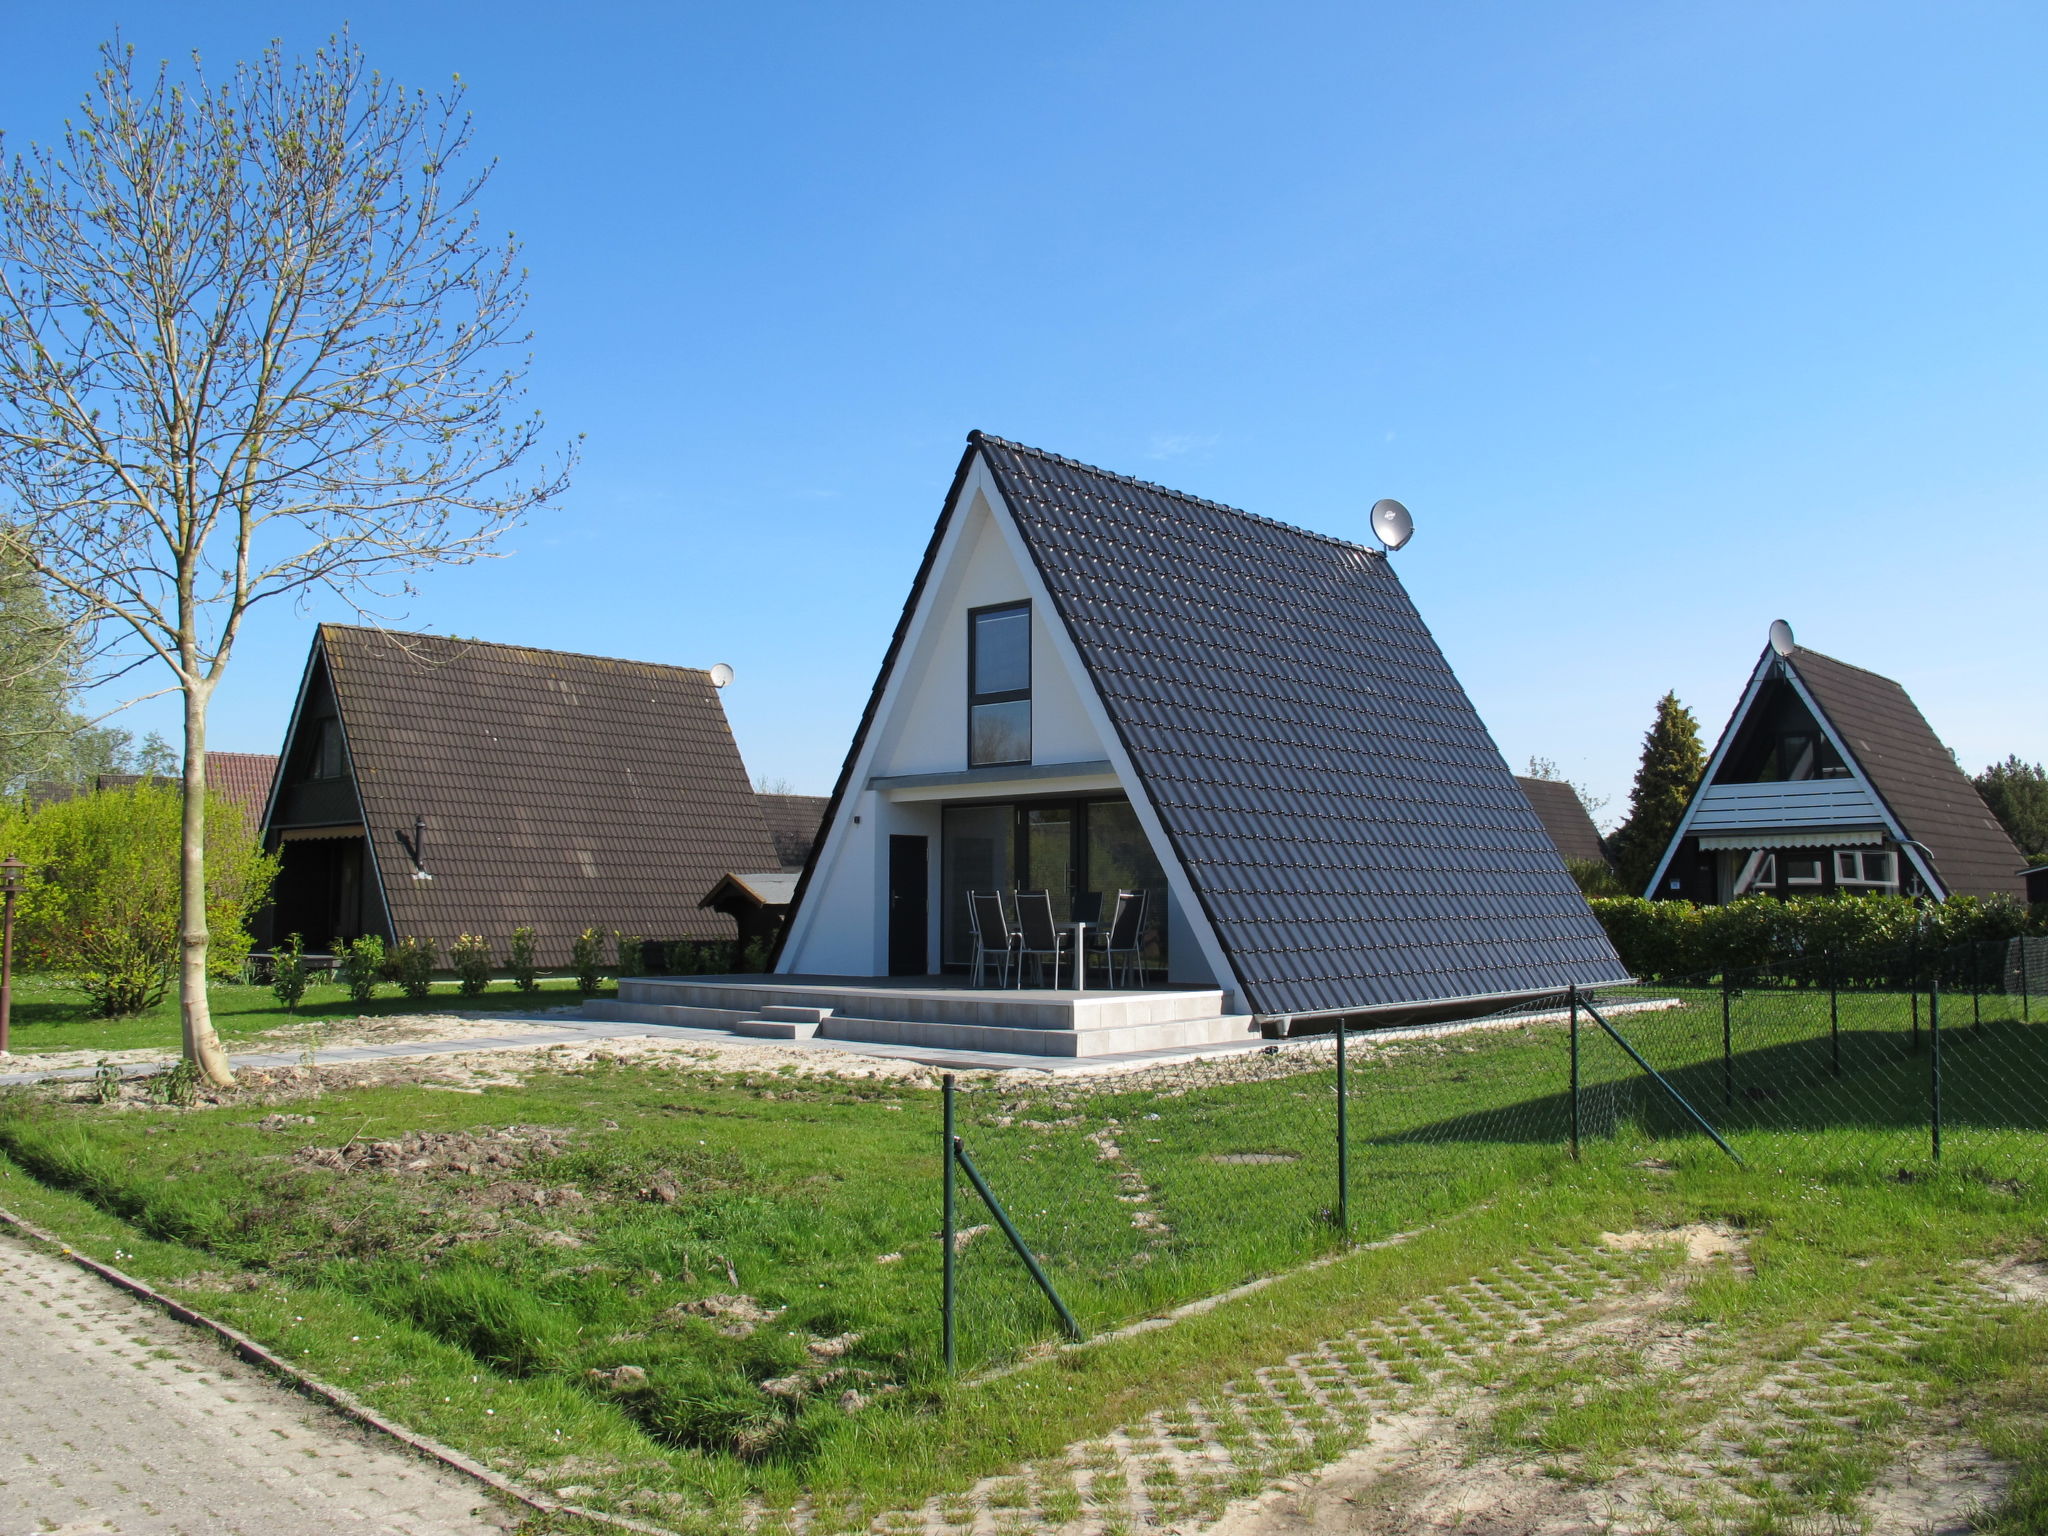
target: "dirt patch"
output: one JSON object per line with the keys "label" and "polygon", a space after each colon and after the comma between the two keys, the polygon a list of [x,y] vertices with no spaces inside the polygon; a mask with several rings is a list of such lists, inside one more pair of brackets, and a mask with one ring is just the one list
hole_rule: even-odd
{"label": "dirt patch", "polygon": [[1600,1240],[1609,1247],[1623,1252],[1633,1252],[1673,1244],[1682,1245],[1689,1264],[1703,1264],[1724,1256],[1738,1269],[1748,1268],[1748,1245],[1746,1236],[1737,1229],[1718,1223],[1701,1223],[1675,1228],[1630,1231],[1623,1233],[1602,1233]]}
{"label": "dirt patch", "polygon": [[1287,1164],[1299,1161],[1300,1154],[1289,1152],[1269,1152],[1247,1151],[1225,1153],[1207,1154],[1200,1160],[1216,1164],[1235,1165],[1254,1165]]}
{"label": "dirt patch", "polygon": [[2048,1305],[2048,1263],[2008,1258],[1996,1262],[1970,1265],[1994,1291],[2010,1301],[2038,1305]]}
{"label": "dirt patch", "polygon": [[1886,1477],[1867,1492],[1868,1536],[1966,1536],[1980,1528],[1976,1516],[2000,1503],[2012,1481],[2012,1469],[1976,1446],[1952,1440],[1913,1444]]}
{"label": "dirt patch", "polygon": [[765,1307],[752,1297],[742,1294],[722,1294],[681,1303],[670,1309],[672,1314],[681,1317],[695,1317],[709,1320],[717,1332],[728,1337],[742,1339],[750,1336],[760,1324],[771,1321],[784,1309]]}
{"label": "dirt patch", "polygon": [[339,1147],[306,1147],[292,1155],[294,1164],[343,1172],[366,1170],[387,1173],[462,1175],[521,1169],[533,1159],[557,1155],[567,1148],[571,1133],[564,1129],[516,1125],[493,1131],[452,1133],[417,1132],[394,1139],[351,1141]]}

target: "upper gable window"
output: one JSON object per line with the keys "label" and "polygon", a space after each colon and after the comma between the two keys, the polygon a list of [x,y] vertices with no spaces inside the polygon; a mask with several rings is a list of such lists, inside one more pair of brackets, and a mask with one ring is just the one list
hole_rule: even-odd
{"label": "upper gable window", "polygon": [[1031,760],[1031,610],[1028,601],[973,610],[969,614],[968,762],[970,767],[1027,763]]}
{"label": "upper gable window", "polygon": [[337,720],[329,718],[317,721],[310,760],[310,777],[317,780],[329,780],[344,777],[344,768],[341,731]]}

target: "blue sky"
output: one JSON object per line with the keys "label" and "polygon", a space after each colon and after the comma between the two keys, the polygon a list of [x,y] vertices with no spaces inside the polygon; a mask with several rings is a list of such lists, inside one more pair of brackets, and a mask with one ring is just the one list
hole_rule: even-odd
{"label": "blue sky", "polygon": [[[750,767],[812,793],[828,790],[967,431],[975,426],[1327,532],[1363,539],[1374,498],[1403,498],[1419,526],[1398,567],[1513,765],[1540,753],[1622,805],[1654,698],[1672,687],[1716,732],[1776,616],[1813,647],[1901,679],[1970,769],[2011,751],[2048,759],[2042,606],[2048,481],[2048,10],[2029,5],[1763,4],[724,4],[29,4],[6,0],[0,120],[11,141],[51,135],[88,82],[95,43],[119,24],[144,55],[252,55],[273,34],[305,50],[346,19],[375,64],[407,83],[469,82],[480,147],[500,160],[488,212],[526,241],[538,351],[531,391],[561,434],[588,434],[572,492],[506,543],[508,558],[434,577],[408,611],[417,628],[738,671],[726,702]],[[214,746],[275,750],[315,613],[278,609],[252,627],[215,708]],[[132,712],[138,730],[175,721],[161,702]]]}

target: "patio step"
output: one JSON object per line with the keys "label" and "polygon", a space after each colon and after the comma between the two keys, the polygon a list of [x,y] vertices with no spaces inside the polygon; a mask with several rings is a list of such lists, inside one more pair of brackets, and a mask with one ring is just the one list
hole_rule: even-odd
{"label": "patio step", "polygon": [[940,1049],[1085,1058],[1239,1042],[1258,1037],[1259,1029],[1250,1015],[1217,1015],[1210,1018],[1081,1029],[1016,1028],[975,1024],[874,1019],[836,1015],[820,1027],[820,1036],[826,1039]]}
{"label": "patio step", "polygon": [[920,985],[862,985],[832,978],[737,976],[731,977],[625,978],[619,982],[619,1005],[677,1006],[758,1018],[784,1017],[783,1009],[809,1009],[819,1017],[976,1026],[1015,1030],[1085,1031],[1203,1021],[1223,1014],[1224,995],[1218,989],[1194,988],[1036,995],[1031,991]]}

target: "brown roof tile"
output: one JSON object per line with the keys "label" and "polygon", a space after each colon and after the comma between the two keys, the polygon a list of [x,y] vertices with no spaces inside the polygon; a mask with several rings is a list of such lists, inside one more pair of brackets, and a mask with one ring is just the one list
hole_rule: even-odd
{"label": "brown roof tile", "polygon": [[1788,661],[1907,834],[1931,848],[1937,873],[1949,892],[1982,896],[2001,894],[2025,899],[2022,856],[1903,688],[1897,682],[1799,646]]}
{"label": "brown roof tile", "polygon": [[762,793],[758,798],[769,828],[783,871],[800,871],[807,861],[829,801],[829,797]]}
{"label": "brown roof tile", "polygon": [[1572,786],[1562,781],[1516,776],[1516,780],[1561,857],[1570,860],[1605,862],[1606,857],[1597,828]]}

